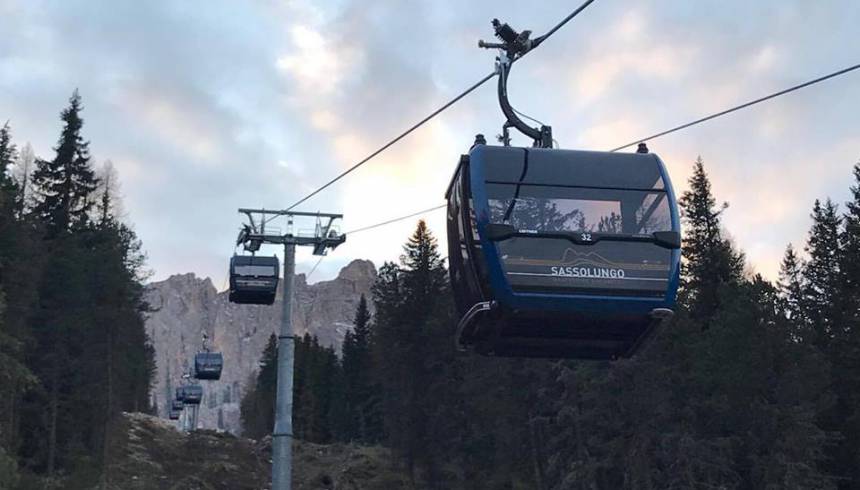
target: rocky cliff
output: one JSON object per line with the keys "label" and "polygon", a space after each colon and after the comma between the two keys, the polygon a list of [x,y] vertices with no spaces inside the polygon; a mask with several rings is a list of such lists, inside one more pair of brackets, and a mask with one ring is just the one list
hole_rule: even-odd
{"label": "rocky cliff", "polygon": [[[270,306],[237,305],[229,303],[226,292],[219,293],[209,279],[201,279],[192,274],[170,276],[167,280],[151,284],[148,290],[148,300],[154,309],[147,322],[147,330],[155,348],[157,373],[152,395],[161,416],[166,417],[166,409],[184,372],[192,365],[194,355],[200,348],[203,334],[208,335],[211,350],[223,352],[225,364],[221,380],[203,382],[204,398],[200,408],[199,423],[200,428],[218,429],[236,433],[240,431],[239,403],[246,384],[257,368],[257,363],[269,337],[279,327],[281,315],[280,291],[276,303]],[[375,266],[369,261],[356,260],[342,269],[336,279],[308,285],[303,274],[295,276],[295,295],[293,307],[293,328],[296,335],[310,333],[319,337],[321,343],[339,348],[345,333],[350,328],[360,296],[368,295],[376,275]]]}

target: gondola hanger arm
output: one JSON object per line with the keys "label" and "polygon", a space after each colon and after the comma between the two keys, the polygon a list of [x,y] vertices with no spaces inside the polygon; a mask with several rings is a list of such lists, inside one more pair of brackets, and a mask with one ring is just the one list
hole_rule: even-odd
{"label": "gondola hanger arm", "polygon": [[497,43],[490,43],[480,40],[478,44],[479,48],[494,49],[499,49],[500,52],[496,59],[496,70],[498,77],[498,98],[501,109],[506,118],[500,139],[505,146],[510,146],[509,128],[513,127],[533,140],[533,146],[543,148],[552,148],[552,131],[550,126],[543,125],[539,128],[531,127],[521,119],[511,105],[508,98],[507,85],[512,64],[541,43],[546,36],[535,39],[530,39],[531,31],[525,30],[519,33],[506,23],[502,23],[497,19],[493,19],[492,24],[497,38],[503,42]]}

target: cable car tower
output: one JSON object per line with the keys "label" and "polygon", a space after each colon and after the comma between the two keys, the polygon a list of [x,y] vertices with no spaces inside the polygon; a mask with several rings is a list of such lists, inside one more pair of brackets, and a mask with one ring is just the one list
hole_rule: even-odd
{"label": "cable car tower", "polygon": [[[275,423],[272,442],[272,490],[289,490],[291,486],[293,378],[294,350],[294,337],[291,319],[296,246],[309,246],[313,248],[313,255],[322,256],[346,241],[346,235],[340,233],[334,226],[335,221],[342,218],[342,214],[312,213],[245,208],[237,210],[248,218],[235,243],[253,256],[234,256],[230,267],[230,301],[242,304],[272,304],[277,283],[277,259],[273,257],[253,257],[263,244],[282,245],[284,249],[284,265],[282,295],[282,317],[278,341],[278,367]],[[286,218],[288,226],[284,234],[272,228],[266,229],[266,225],[273,220],[281,217]],[[316,221],[312,230],[294,232],[295,219],[306,221],[311,219]]]}

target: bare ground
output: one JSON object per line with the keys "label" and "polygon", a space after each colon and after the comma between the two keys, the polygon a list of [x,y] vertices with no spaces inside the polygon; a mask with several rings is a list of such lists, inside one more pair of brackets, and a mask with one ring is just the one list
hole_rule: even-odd
{"label": "bare ground", "polygon": [[[112,448],[109,478],[110,488],[128,490],[258,490],[270,488],[271,447],[270,440],[255,441],[212,431],[199,431],[189,434],[178,431],[173,424],[163,419],[140,414],[125,414],[118,427]],[[293,486],[294,490],[394,490],[411,488],[406,477],[391,467],[389,451],[381,447],[368,447],[346,444],[321,445],[295,441],[294,446],[294,465]]]}

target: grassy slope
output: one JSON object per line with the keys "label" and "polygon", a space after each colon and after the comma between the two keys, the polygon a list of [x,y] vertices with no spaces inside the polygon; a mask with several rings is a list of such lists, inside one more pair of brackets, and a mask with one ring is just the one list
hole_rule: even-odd
{"label": "grassy slope", "polygon": [[[269,488],[271,452],[269,440],[257,442],[211,431],[200,431],[190,434],[179,432],[169,421],[139,414],[126,414],[117,428],[117,434],[111,452],[110,488],[129,490],[149,490],[158,489],[181,490],[201,489],[257,490]],[[389,452],[383,448],[340,444],[318,445],[297,441],[294,446],[294,490],[324,489],[349,490],[393,490],[410,488],[406,479],[399,473],[391,469]]]}

